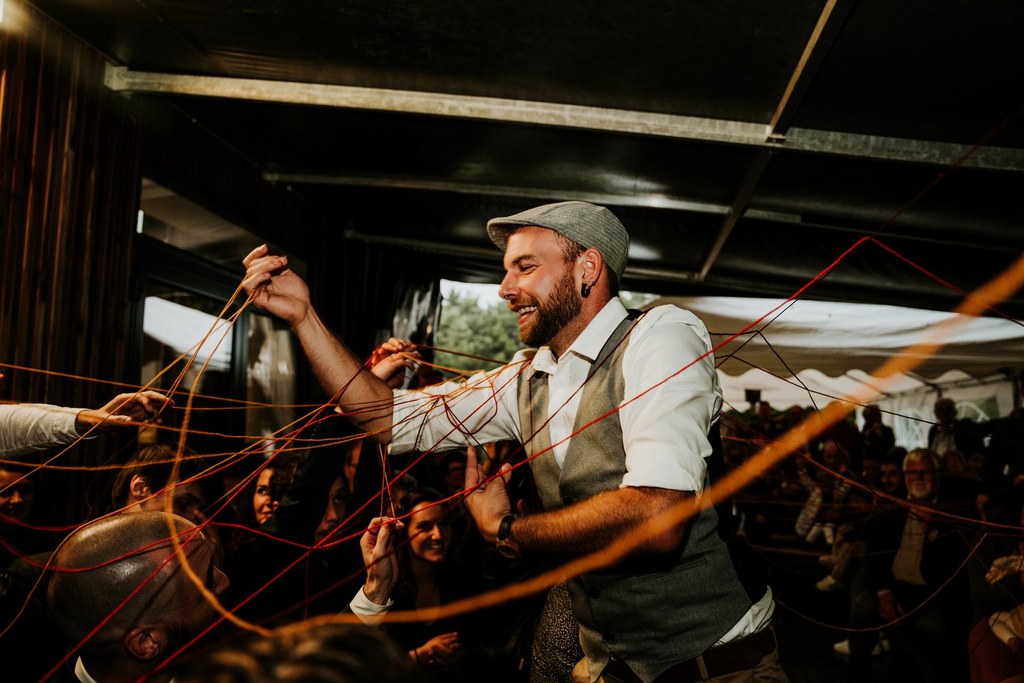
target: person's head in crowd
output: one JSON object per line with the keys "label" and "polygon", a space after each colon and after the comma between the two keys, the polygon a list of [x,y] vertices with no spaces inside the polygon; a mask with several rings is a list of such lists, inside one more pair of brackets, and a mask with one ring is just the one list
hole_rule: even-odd
{"label": "person's head in crowd", "polygon": [[18,463],[0,462],[0,516],[0,524],[26,522],[31,512],[35,495],[35,487],[31,476],[32,470],[31,466]]}
{"label": "person's head in crowd", "polygon": [[[177,459],[177,447],[167,444],[156,443],[143,446],[125,463],[115,480],[112,491],[113,508],[129,512],[156,510],[167,511],[167,497],[170,497],[171,511],[197,525],[207,520],[204,510],[211,498],[210,487],[212,479],[202,477],[203,466],[191,449],[185,448],[181,458]],[[178,468],[175,473],[175,460]]]}
{"label": "person's head in crowd", "polygon": [[895,497],[903,497],[905,493],[905,488],[903,472],[903,460],[907,453],[906,449],[899,447],[894,447],[885,455],[880,463],[879,475],[881,488],[886,493]]}
{"label": "person's head in crowd", "polygon": [[440,474],[446,490],[450,494],[462,493],[465,487],[466,459],[465,454],[461,451],[449,451],[442,458],[439,464]]}
{"label": "person's head in crowd", "polygon": [[[446,497],[434,489],[422,487],[411,490],[403,499],[398,511],[405,524],[404,531],[399,534],[398,546],[402,548],[399,557],[402,568],[400,582],[404,583],[408,579],[415,580],[416,575],[435,573],[439,571],[448,558],[453,535],[447,504],[439,502]],[[407,537],[408,543],[402,543],[401,535]]]}
{"label": "person's head in crowd", "polygon": [[876,405],[867,405],[862,410],[862,417],[864,424],[864,429],[866,430],[871,426],[882,422],[882,414],[880,408]]}
{"label": "person's head in crowd", "polygon": [[270,637],[249,636],[237,644],[212,650],[185,661],[175,675],[175,683],[403,683],[413,681],[413,666],[408,654],[383,632],[361,625],[335,623],[311,625],[301,624],[276,630]]}
{"label": "person's head in crowd", "polygon": [[881,487],[881,459],[878,454],[873,452],[865,452],[862,457],[861,466],[861,481],[866,485],[872,488],[877,488]]}
{"label": "person's head in crowd", "polygon": [[984,481],[989,473],[988,470],[988,454],[983,450],[973,452],[967,460],[964,474],[969,478],[979,481]]}
{"label": "person's head in crowd", "polygon": [[[215,595],[226,589],[229,580],[214,564],[215,547],[189,520],[157,511],[145,511],[134,514],[112,514],[82,526],[67,537],[53,557],[46,601],[53,621],[72,645],[79,646],[79,663],[92,678],[103,683],[170,680],[172,672],[154,670],[213,623],[218,613],[184,570],[182,555],[207,591]],[[182,553],[176,553],[172,537],[177,537]]]}
{"label": "person's head in crowd", "polygon": [[262,525],[270,521],[277,510],[285,493],[293,482],[302,457],[299,452],[276,452],[269,460],[256,479],[251,501],[256,525]]}
{"label": "person's head in crowd", "polygon": [[363,440],[359,439],[351,443],[345,452],[343,469],[343,473],[348,483],[350,493],[354,493],[355,480],[361,454]]}
{"label": "person's head in crowd", "polygon": [[826,440],[822,445],[821,455],[823,464],[830,470],[834,472],[845,472],[848,468],[847,456],[840,445],[832,440]]}
{"label": "person's head in crowd", "polygon": [[259,473],[255,482],[255,489],[252,496],[252,506],[256,524],[263,524],[270,520],[280,503],[280,499],[273,496],[272,482],[275,471],[273,464],[267,464]]}
{"label": "person's head in crowd", "polygon": [[951,449],[944,452],[941,457],[943,468],[943,472],[947,475],[956,477],[960,477],[964,475],[966,468],[966,461],[964,455],[959,451],[955,449]]}
{"label": "person's head in crowd", "polygon": [[920,502],[931,501],[938,494],[940,482],[940,474],[939,459],[936,453],[930,449],[924,448],[920,448],[910,451],[903,460],[903,473],[909,500]]}
{"label": "person's head in crowd", "polygon": [[780,417],[780,427],[786,430],[793,428],[801,424],[814,409],[806,408],[799,405],[791,405]]}
{"label": "person's head in crowd", "polygon": [[401,508],[403,500],[409,492],[419,487],[419,482],[413,475],[406,473],[400,477],[389,487],[392,505],[393,505],[397,516],[397,510]]}
{"label": "person's head in crowd", "polygon": [[934,405],[934,415],[938,424],[944,426],[951,426],[955,420],[957,413],[956,403],[952,399],[946,398],[939,398]]}
{"label": "person's head in crowd", "polygon": [[329,537],[347,517],[348,486],[343,476],[337,476],[330,487],[326,501],[326,505],[323,516],[314,533],[314,543],[319,544]]}

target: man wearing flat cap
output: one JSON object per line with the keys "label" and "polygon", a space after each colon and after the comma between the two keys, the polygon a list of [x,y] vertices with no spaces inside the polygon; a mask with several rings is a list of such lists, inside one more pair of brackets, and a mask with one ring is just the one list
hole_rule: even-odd
{"label": "man wearing flat cap", "polygon": [[573,673],[574,680],[679,683],[686,681],[785,681],[770,621],[775,604],[765,584],[749,581],[734,561],[714,508],[708,505],[685,520],[642,533],[638,527],[692,504],[709,486],[707,462],[722,401],[707,330],[697,317],[674,306],[659,306],[642,314],[626,310],[616,293],[628,258],[629,235],[610,210],[584,202],[559,202],[487,222],[488,235],[504,252],[505,276],[498,291],[518,320],[521,338],[529,347],[500,369],[415,392],[393,391],[363,368],[363,363],[327,330],[310,304],[307,287],[287,266],[286,257],[268,255],[264,246],[247,255],[245,286],[259,306],[290,322],[326,391],[333,396],[344,388],[338,404],[374,439],[391,444],[392,452],[427,451],[512,439],[524,444],[545,511],[523,516],[513,515],[503,476],[484,481],[474,457],[467,459],[467,504],[482,535],[504,554],[537,553],[564,560],[591,554],[624,537],[637,538],[632,551],[612,565],[572,578],[569,590],[585,656]]}

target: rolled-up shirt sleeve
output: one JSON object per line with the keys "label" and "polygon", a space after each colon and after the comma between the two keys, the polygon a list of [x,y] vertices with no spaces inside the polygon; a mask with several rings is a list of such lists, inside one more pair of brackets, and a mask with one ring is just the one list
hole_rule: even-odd
{"label": "rolled-up shirt sleeve", "polygon": [[386,617],[389,610],[393,604],[393,600],[389,598],[384,605],[379,605],[371,601],[366,595],[363,587],[360,588],[350,602],[349,609],[363,624],[374,628],[378,628]]}
{"label": "rolled-up shirt sleeve", "polygon": [[69,444],[81,438],[75,428],[76,417],[82,409],[62,407],[44,404],[9,404],[0,406],[0,456],[13,458],[55,447]]}
{"label": "rolled-up shirt sleeve", "polygon": [[453,381],[420,390],[395,390],[391,450],[397,453],[412,451],[433,451],[510,439],[520,439],[517,390],[518,374],[529,362],[529,351],[518,352],[512,362],[491,372],[479,373],[462,382]]}
{"label": "rolled-up shirt sleeve", "polygon": [[707,469],[705,459],[712,453],[708,433],[723,404],[709,335],[703,323],[691,313],[672,306],[654,308],[647,313],[630,336],[629,344],[623,358],[624,397],[620,413],[626,459],[622,486],[663,488],[701,493]]}

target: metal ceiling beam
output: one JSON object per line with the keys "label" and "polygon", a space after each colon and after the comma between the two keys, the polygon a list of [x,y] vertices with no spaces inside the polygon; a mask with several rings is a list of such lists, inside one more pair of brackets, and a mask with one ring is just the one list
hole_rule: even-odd
{"label": "metal ceiling beam", "polygon": [[773,155],[772,151],[762,150],[755,157],[725,218],[723,223],[698,272],[698,279],[703,282],[717,258],[738,220],[747,213],[747,206],[754,191],[765,171]]}
{"label": "metal ceiling beam", "polygon": [[[482,196],[526,198],[542,200],[550,200],[556,197],[561,201],[572,200],[631,207],[672,209],[707,214],[726,214],[730,208],[726,205],[707,202],[702,202],[659,194],[620,194],[604,192],[594,192],[449,181],[438,181],[416,178],[270,172],[263,172],[263,178],[269,182],[302,185],[329,185],[429,191]],[[760,217],[778,220],[781,214],[765,212],[751,212]],[[799,216],[790,215],[786,217],[799,220]]]}
{"label": "metal ceiling beam", "polygon": [[[448,256],[469,257],[497,261],[502,259],[502,252],[496,249],[455,244],[451,243],[375,234],[368,234],[346,229],[344,233],[346,239],[360,241],[367,243],[394,246]],[[698,279],[696,273],[688,271],[628,265],[624,273],[629,276],[677,282],[693,282]]]}
{"label": "metal ceiling beam", "polygon": [[943,166],[959,163],[967,167],[1006,171],[1024,171],[1024,149],[986,147],[975,150],[966,145],[796,128],[789,129],[784,141],[769,140],[766,124],[543,102],[309,83],[142,72],[108,64],[105,76],[106,87],[118,92],[181,95],[396,112],[621,133],[740,145],[757,148],[839,155],[850,157],[932,164]]}
{"label": "metal ceiling beam", "polygon": [[[768,126],[767,139],[774,143],[782,143],[791,122],[839,30],[853,4],[853,0],[828,0],[825,5],[798,61]],[[733,202],[698,272],[701,282],[706,278],[736,224],[745,213],[750,200],[772,157],[773,151],[761,150],[755,157],[748,170]]]}
{"label": "metal ceiling beam", "polygon": [[768,125],[768,140],[779,140],[784,138],[810,84],[816,75],[840,29],[854,3],[854,0],[828,0],[819,17],[784,92]]}

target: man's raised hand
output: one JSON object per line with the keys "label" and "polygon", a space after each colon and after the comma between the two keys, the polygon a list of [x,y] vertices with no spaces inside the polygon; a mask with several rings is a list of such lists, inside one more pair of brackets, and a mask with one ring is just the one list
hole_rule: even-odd
{"label": "man's raised hand", "polygon": [[287,256],[268,255],[268,246],[264,244],[256,248],[243,259],[242,264],[247,269],[242,284],[244,288],[253,298],[253,303],[288,323],[293,327],[303,322],[311,310],[309,291],[307,285],[293,270],[289,269]]}

